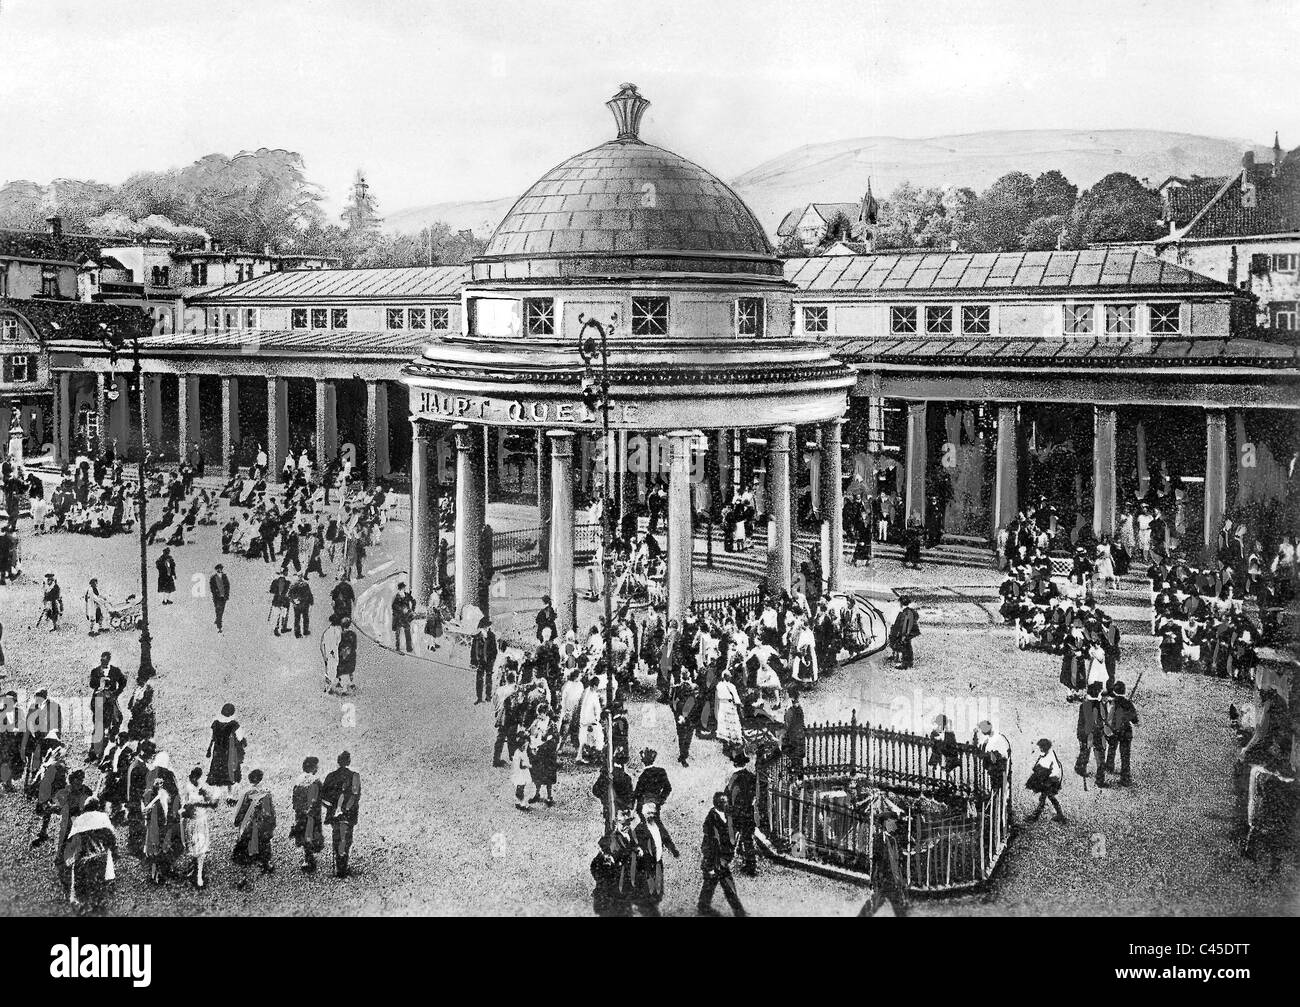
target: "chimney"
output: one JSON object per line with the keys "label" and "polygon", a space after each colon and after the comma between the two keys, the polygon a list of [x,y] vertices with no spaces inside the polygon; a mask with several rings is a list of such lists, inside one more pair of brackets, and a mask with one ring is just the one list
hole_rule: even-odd
{"label": "chimney", "polygon": [[1241,162],[1242,166],[1248,172],[1254,171],[1255,163],[1255,156],[1253,151],[1248,150],[1243,154]]}
{"label": "chimney", "polygon": [[273,254],[272,245],[269,243],[265,243],[263,252],[266,257],[271,257]]}
{"label": "chimney", "polygon": [[49,228],[49,232],[53,237],[58,238],[62,237],[63,233],[62,218],[58,215],[54,215],[46,219]]}
{"label": "chimney", "polygon": [[213,238],[209,235],[205,235],[203,242],[203,250],[210,251],[214,248]]}

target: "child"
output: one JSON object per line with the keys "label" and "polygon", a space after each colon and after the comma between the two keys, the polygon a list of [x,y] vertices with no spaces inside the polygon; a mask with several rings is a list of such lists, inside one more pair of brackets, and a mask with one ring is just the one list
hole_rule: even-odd
{"label": "child", "polygon": [[1061,763],[1053,750],[1051,741],[1045,738],[1038,741],[1039,757],[1034,765],[1026,787],[1040,796],[1037,808],[1027,816],[1027,820],[1035,822],[1044,809],[1046,803],[1049,799],[1055,811],[1053,820],[1064,824],[1066,820],[1057,797],[1062,785],[1063,775]]}
{"label": "child", "polygon": [[517,731],[515,742],[515,748],[510,760],[511,770],[511,780],[515,788],[515,805],[517,809],[524,811],[530,811],[529,805],[525,800],[526,787],[531,780],[530,765],[528,754],[528,743],[529,737],[526,729],[521,728]]}

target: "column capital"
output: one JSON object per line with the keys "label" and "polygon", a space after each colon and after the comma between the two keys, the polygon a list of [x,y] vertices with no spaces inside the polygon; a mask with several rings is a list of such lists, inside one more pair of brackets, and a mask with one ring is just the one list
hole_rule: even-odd
{"label": "column capital", "polygon": [[576,435],[575,431],[566,429],[551,429],[546,431],[546,437],[550,445],[552,457],[567,458],[573,457],[574,444]]}
{"label": "column capital", "polygon": [[422,417],[412,417],[410,421],[412,428],[412,435],[415,440],[431,440],[436,436],[434,428],[435,424],[434,422]]}
{"label": "column capital", "polygon": [[1223,408],[1206,408],[1206,417],[1207,425],[1212,426],[1222,426],[1226,427],[1227,419],[1227,410]]}
{"label": "column capital", "polygon": [[907,400],[907,406],[909,413],[924,413],[928,404],[927,400]]}
{"label": "column capital", "polygon": [[792,449],[792,442],[797,429],[789,424],[772,428],[769,432],[768,446],[769,452],[789,453]]}
{"label": "column capital", "polygon": [[452,431],[455,437],[457,451],[469,452],[475,449],[480,441],[475,435],[476,428],[464,423],[457,423],[452,426]]}

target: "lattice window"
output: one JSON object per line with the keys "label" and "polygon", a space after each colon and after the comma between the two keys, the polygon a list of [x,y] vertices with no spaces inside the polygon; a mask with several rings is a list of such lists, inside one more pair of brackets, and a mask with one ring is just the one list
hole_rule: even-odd
{"label": "lattice window", "polygon": [[963,306],[961,313],[962,335],[982,336],[990,334],[991,328],[991,314],[989,306],[985,305]]}
{"label": "lattice window", "polygon": [[528,335],[549,336],[554,334],[554,300],[549,298],[530,298],[524,302],[525,330]]}
{"label": "lattice window", "polygon": [[825,306],[806,306],[802,308],[803,332],[810,334],[825,333],[829,328],[829,309]]}
{"label": "lattice window", "polygon": [[1136,331],[1136,305],[1106,305],[1106,335],[1130,335]]}
{"label": "lattice window", "polygon": [[738,335],[760,337],[764,335],[764,303],[762,298],[739,298],[736,303],[736,330]]}
{"label": "lattice window", "polygon": [[893,335],[916,335],[918,322],[916,306],[891,306],[890,311],[890,330]]}
{"label": "lattice window", "polygon": [[669,300],[664,297],[632,298],[631,311],[631,330],[633,336],[662,336],[668,333]]}
{"label": "lattice window", "polygon": [[450,327],[450,309],[443,307],[430,308],[430,328],[436,331],[447,331]]}
{"label": "lattice window", "polygon": [[405,326],[405,313],[403,308],[388,308],[386,311],[386,320],[387,328],[391,330],[396,329],[403,329]]}
{"label": "lattice window", "polygon": [[953,314],[951,306],[928,306],[925,310],[926,333],[934,335],[951,335],[953,330]]}
{"label": "lattice window", "polygon": [[1064,330],[1067,334],[1076,335],[1092,335],[1094,331],[1094,310],[1092,305],[1066,305],[1064,315]]}
{"label": "lattice window", "polygon": [[1181,306],[1177,303],[1170,303],[1166,304],[1149,304],[1149,331],[1153,334],[1179,334],[1181,330]]}

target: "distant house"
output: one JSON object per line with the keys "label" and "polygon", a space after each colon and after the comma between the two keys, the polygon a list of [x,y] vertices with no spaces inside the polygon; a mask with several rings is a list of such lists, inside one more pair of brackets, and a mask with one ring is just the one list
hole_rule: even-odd
{"label": "distant house", "polygon": [[1160,188],[1169,235],[1155,242],[1154,251],[1160,258],[1227,283],[1257,296],[1256,321],[1260,326],[1291,332],[1300,331],[1300,147],[1285,155],[1275,135],[1272,163],[1257,163],[1253,152],[1245,152],[1240,171],[1223,179],[1168,179]]}
{"label": "distant house", "polygon": [[865,246],[869,253],[874,236],[873,229],[877,222],[879,206],[872,193],[869,179],[867,189],[860,201],[849,203],[836,202],[824,203],[811,203],[791,210],[785,215],[777,229],[778,246],[796,239],[808,253],[814,251],[826,241],[830,228],[841,218],[849,221],[849,232],[844,238]]}

